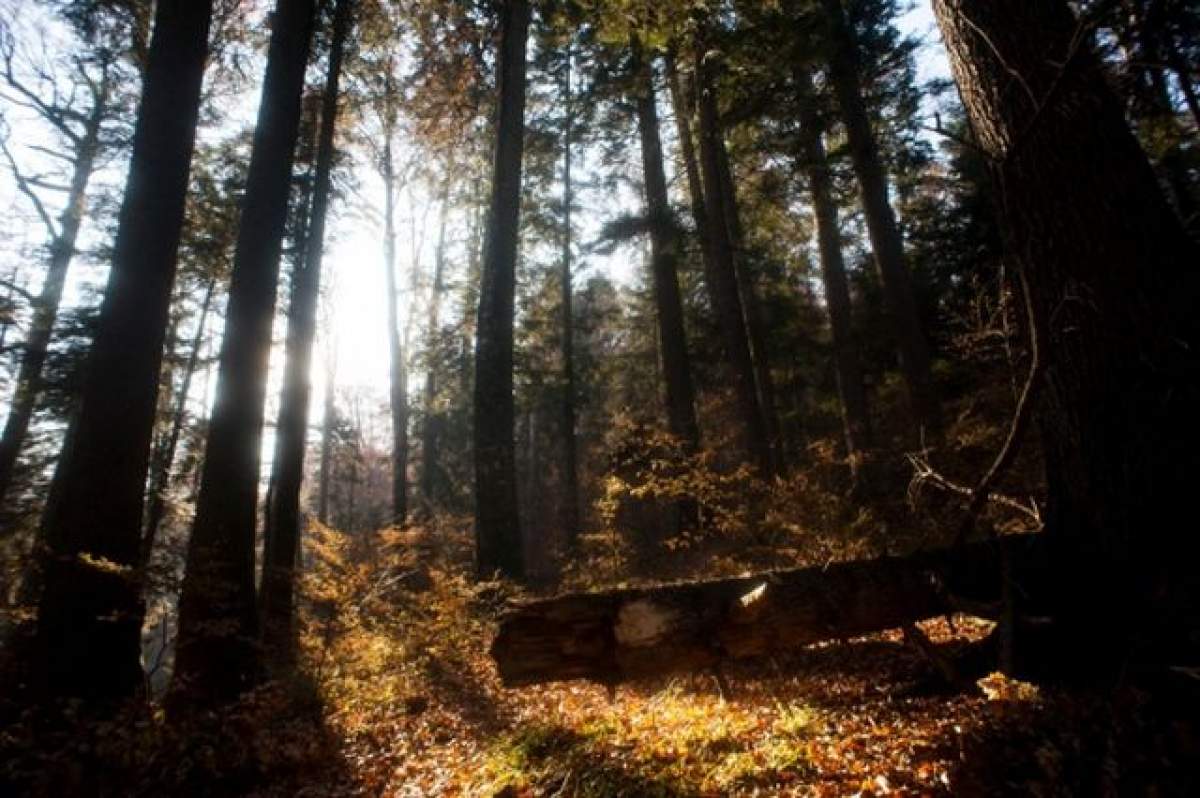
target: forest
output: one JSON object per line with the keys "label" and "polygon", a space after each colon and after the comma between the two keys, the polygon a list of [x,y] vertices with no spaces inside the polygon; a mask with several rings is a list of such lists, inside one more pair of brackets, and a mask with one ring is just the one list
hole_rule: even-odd
{"label": "forest", "polygon": [[1200,474],[1200,7],[1185,0],[0,0],[0,795],[27,796],[1038,796],[1200,796],[1200,547],[1190,495]]}

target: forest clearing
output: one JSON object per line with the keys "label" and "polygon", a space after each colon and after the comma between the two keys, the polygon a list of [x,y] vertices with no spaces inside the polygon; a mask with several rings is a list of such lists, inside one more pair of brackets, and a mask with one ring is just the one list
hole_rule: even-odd
{"label": "forest clearing", "polygon": [[647,796],[1200,796],[1200,538],[1191,531],[1200,436],[1200,7],[1185,0],[0,0],[0,733],[0,796],[477,796],[488,798]]}

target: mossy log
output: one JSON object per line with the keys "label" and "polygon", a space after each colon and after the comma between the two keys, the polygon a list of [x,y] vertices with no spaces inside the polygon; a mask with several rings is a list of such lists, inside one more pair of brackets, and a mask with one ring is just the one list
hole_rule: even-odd
{"label": "mossy log", "polygon": [[954,549],[928,550],[904,556],[835,563],[822,567],[772,571],[742,577],[573,594],[515,603],[503,614],[491,650],[504,685],[515,686],[583,678],[610,685],[639,677],[709,669],[726,660],[761,656],[832,639],[846,638],[897,627],[966,608],[982,615],[999,608],[1002,556],[1010,556],[1016,573],[1030,572],[1042,559],[1045,547],[1040,536],[1016,536]]}

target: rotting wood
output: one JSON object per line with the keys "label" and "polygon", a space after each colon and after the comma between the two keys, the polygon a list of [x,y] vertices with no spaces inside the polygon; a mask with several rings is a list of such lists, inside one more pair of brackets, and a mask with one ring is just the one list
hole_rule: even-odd
{"label": "rotting wood", "polygon": [[1031,571],[1044,555],[1041,536],[1027,534],[950,549],[928,550],[905,556],[843,562],[821,567],[775,571],[734,578],[565,595],[513,604],[503,615],[491,651],[504,685],[515,686],[582,678],[611,685],[639,677],[710,669],[723,661],[766,655],[830,639],[851,637],[905,625],[951,612],[965,601],[981,607],[1000,598],[1001,549],[1011,557],[1017,573]]}

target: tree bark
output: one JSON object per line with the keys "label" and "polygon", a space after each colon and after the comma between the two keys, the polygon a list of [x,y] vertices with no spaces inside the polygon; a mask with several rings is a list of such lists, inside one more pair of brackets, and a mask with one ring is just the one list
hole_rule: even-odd
{"label": "tree bark", "polygon": [[878,146],[863,99],[861,83],[861,69],[856,41],[840,0],[822,0],[829,36],[829,75],[845,125],[853,167],[859,183],[861,200],[876,264],[878,269],[899,353],[900,367],[905,382],[912,419],[917,429],[936,434],[940,428],[940,411],[932,375],[929,347],[920,323],[901,235],[889,198],[887,181]]}
{"label": "tree bark", "polygon": [[52,692],[111,699],[132,694],[143,689],[140,648],[143,611],[138,574],[148,458],[155,420],[163,345],[182,225],[207,49],[212,4],[203,0],[159,2],[109,277],[101,310],[99,326],[90,351],[78,413],[59,466],[43,523],[43,535],[48,548],[38,623],[45,678]]}
{"label": "tree bark", "polygon": [[1106,83],[1103,67],[1078,36],[1078,23],[1064,1],[1018,0],[988,3],[965,0],[935,0],[934,9],[977,144],[991,162],[1005,246],[1021,273],[1044,341],[1045,370],[1041,383],[1041,434],[1048,484],[1047,531],[1055,554],[1056,612],[1076,655],[1109,662],[1124,656],[1134,640],[1181,640],[1177,627],[1194,625],[1197,614],[1196,536],[1180,529],[1177,519],[1193,515],[1194,476],[1200,468],[1200,337],[1198,253],[1160,191],[1151,168]]}
{"label": "tree bark", "polygon": [[[106,85],[89,114],[74,157],[66,205],[59,221],[59,226],[48,245],[48,262],[42,287],[33,307],[33,318],[26,338],[12,398],[0,441],[0,506],[4,505],[14,481],[19,457],[23,448],[42,388],[42,372],[47,356],[69,268],[76,252],[76,244],[86,211],[87,189],[96,168],[100,149],[99,138],[102,124],[109,114]],[[16,173],[14,164],[14,176],[20,185],[25,180]]]}
{"label": "tree bark", "polygon": [[316,322],[324,248],[324,237],[331,190],[341,73],[346,42],[351,28],[353,0],[338,0],[335,10],[327,75],[322,102],[311,215],[304,244],[304,268],[293,279],[282,393],[277,424],[275,460],[276,475],[271,496],[271,525],[266,531],[261,596],[262,632],[264,641],[273,652],[286,658],[292,654],[295,569],[301,533],[300,494],[303,482],[305,456],[307,445],[312,351],[316,334]]}
{"label": "tree bark", "polygon": [[843,639],[905,625],[955,611],[964,595],[976,608],[1000,597],[1000,567],[1005,554],[1026,570],[1035,566],[1043,557],[1038,536],[1016,536],[954,550],[932,550],[909,555],[758,574],[753,576],[566,595],[516,604],[503,615],[490,651],[504,684],[509,687],[582,678],[610,685],[641,677],[688,672],[719,666],[723,661],[765,656],[832,639]]}
{"label": "tree bark", "polygon": [[574,354],[574,330],[572,264],[572,227],[571,214],[573,201],[572,166],[573,104],[571,78],[571,49],[568,43],[566,58],[563,101],[565,106],[563,141],[563,229],[560,279],[561,301],[561,324],[560,345],[563,364],[563,395],[561,399],[561,421],[563,440],[563,463],[564,475],[562,516],[561,520],[566,546],[570,551],[576,547],[580,522],[576,424],[576,380]]}
{"label": "tree bark", "polygon": [[301,97],[314,24],[314,0],[280,0],[275,10],[263,89],[234,258],[214,410],[210,422],[195,524],[188,551],[188,563],[180,603],[180,624],[175,676],[176,697],[229,699],[243,690],[257,677],[255,575],[255,525],[266,382],[283,234],[293,160],[301,111]]}
{"label": "tree bark", "polygon": [[666,410],[669,431],[682,442],[688,451],[695,451],[699,444],[699,431],[695,411],[695,398],[685,332],[683,307],[678,280],[679,243],[678,230],[672,215],[667,190],[652,67],[644,58],[640,41],[635,34],[631,41],[635,79],[636,101],[646,199],[646,216],[650,222],[652,279],[665,386]]}
{"label": "tree bark", "polygon": [[700,167],[704,191],[707,229],[712,251],[713,267],[710,275],[709,288],[722,332],[725,354],[739,407],[744,444],[761,477],[768,478],[774,475],[775,467],[764,410],[761,404],[737,275],[734,247],[726,221],[719,151],[723,147],[715,85],[714,65],[708,56],[707,21],[701,18],[697,22],[694,53],[697,85]]}
{"label": "tree bark", "polygon": [[477,572],[482,579],[497,573],[520,580],[525,572],[521,545],[514,438],[513,361],[513,327],[524,124],[526,49],[530,11],[527,0],[508,0],[502,5],[498,61],[497,137],[490,205],[485,238],[477,329],[474,398],[474,436]]}
{"label": "tree bark", "polygon": [[853,467],[858,455],[870,446],[869,414],[858,347],[853,329],[851,300],[843,257],[837,208],[832,191],[832,181],[823,140],[824,125],[816,105],[811,75],[806,65],[798,58],[794,61],[793,74],[799,109],[802,167],[808,179],[813,211],[816,220],[819,254],[827,311],[830,321],[837,385],[842,408],[843,424],[847,453]]}

